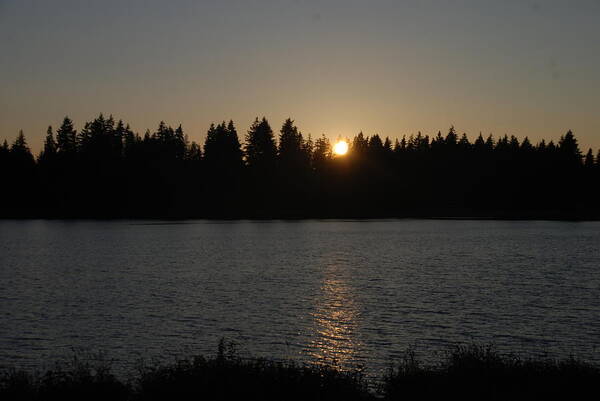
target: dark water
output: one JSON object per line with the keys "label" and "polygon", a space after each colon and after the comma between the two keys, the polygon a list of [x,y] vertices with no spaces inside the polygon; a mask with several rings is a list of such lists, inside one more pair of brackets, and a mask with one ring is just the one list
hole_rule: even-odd
{"label": "dark water", "polygon": [[410,347],[427,360],[434,361],[437,352],[459,342],[495,343],[499,349],[555,357],[575,356],[600,363],[600,223],[400,220],[394,221],[207,222],[165,223],[122,222],[0,221],[0,366],[39,368],[71,355],[72,351],[101,352],[124,369],[137,360],[197,354],[214,354],[220,337],[240,343],[242,354],[334,363],[344,367],[363,365],[375,375]]}

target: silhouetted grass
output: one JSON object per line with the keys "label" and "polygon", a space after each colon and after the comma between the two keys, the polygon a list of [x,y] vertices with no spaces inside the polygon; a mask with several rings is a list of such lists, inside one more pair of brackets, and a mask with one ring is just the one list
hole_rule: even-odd
{"label": "silhouetted grass", "polygon": [[136,384],[133,398],[141,400],[194,399],[221,400],[365,400],[372,398],[367,390],[366,383],[360,372],[341,372],[333,368],[313,365],[300,365],[290,362],[275,362],[263,359],[244,360],[231,353],[224,353],[221,343],[217,357],[210,359],[199,357],[188,360],[184,360],[172,365],[156,368],[148,367],[142,368],[140,377]]}
{"label": "silhouetted grass", "polygon": [[95,366],[75,360],[70,365],[51,370],[41,375],[12,370],[4,371],[0,377],[0,400],[108,400],[112,401],[127,400],[366,400],[372,398],[361,372],[342,372],[332,367],[301,365],[291,362],[277,362],[264,359],[242,359],[220,342],[217,357],[207,358],[200,356],[182,360],[166,365],[153,365],[141,364],[137,376],[124,383],[111,374],[109,364]]}
{"label": "silhouetted grass", "polygon": [[[413,353],[407,352],[404,360],[384,377],[369,383],[359,371],[343,372],[331,367],[271,361],[263,359],[243,359],[226,350],[221,342],[217,356],[212,358],[196,357],[165,365],[141,365],[136,376],[125,383],[110,373],[110,364],[100,364],[95,366],[75,360],[68,367],[51,370],[43,374],[31,374],[16,370],[4,371],[0,377],[0,400],[271,400],[448,400],[452,399],[473,400],[514,400],[595,399],[600,393],[600,370],[598,366],[571,359],[561,361],[524,359],[499,353],[492,347],[473,346],[456,348],[448,352],[438,366],[424,366],[417,361]],[[378,392],[369,391],[369,384],[375,389],[375,381],[378,385]]]}
{"label": "silhouetted grass", "polygon": [[132,392],[132,387],[118,380],[110,371],[110,365],[102,362],[96,362],[93,366],[88,362],[84,362],[75,357],[68,365],[57,365],[55,369],[51,369],[42,374],[13,370],[0,371],[0,400],[88,400],[92,401],[109,400],[124,400],[129,399]]}
{"label": "silhouetted grass", "polygon": [[382,392],[386,399],[429,400],[455,399],[466,400],[571,400],[594,399],[600,395],[600,367],[570,358],[565,360],[539,359],[523,359],[514,355],[501,354],[493,346],[458,346],[448,352],[438,367],[423,367],[410,352],[399,366],[391,370],[383,381]]}

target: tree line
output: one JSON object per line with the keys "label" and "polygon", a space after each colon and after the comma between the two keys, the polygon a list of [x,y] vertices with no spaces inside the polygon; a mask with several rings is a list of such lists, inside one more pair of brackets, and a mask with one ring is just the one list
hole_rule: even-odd
{"label": "tree line", "polygon": [[154,133],[148,130],[142,135],[133,132],[129,125],[101,114],[78,130],[67,116],[58,129],[48,128],[42,151],[34,158],[22,131],[10,145],[6,139],[0,148],[0,213],[1,217],[86,218],[197,218],[464,217],[596,219],[600,217],[600,151],[595,158],[591,149],[583,155],[574,134],[569,130],[557,143],[543,140],[533,145],[528,138],[479,136],[473,141],[451,127],[445,135],[440,132],[431,137],[420,133],[394,140],[359,133],[350,142],[349,152],[344,157],[333,154],[330,141],[324,136],[314,139],[303,135],[291,119],[287,119],[276,134],[266,118],[256,118],[241,141],[234,121],[210,125],[203,146],[188,140],[181,126],[174,128],[161,121]]}

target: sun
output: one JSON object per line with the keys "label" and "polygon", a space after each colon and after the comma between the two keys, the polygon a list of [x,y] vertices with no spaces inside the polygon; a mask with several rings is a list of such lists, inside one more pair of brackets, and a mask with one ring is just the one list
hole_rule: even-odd
{"label": "sun", "polygon": [[347,142],[343,140],[340,140],[334,145],[333,150],[334,154],[340,156],[345,155],[348,151],[349,146]]}

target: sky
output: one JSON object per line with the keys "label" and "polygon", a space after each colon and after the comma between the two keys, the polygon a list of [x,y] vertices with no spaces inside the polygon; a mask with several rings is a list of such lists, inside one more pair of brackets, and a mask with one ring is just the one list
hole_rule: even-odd
{"label": "sky", "polygon": [[266,116],[277,132],[285,118],[292,117],[304,134],[351,137],[360,131],[394,138],[421,132],[432,135],[441,130],[444,134],[451,125],[473,138],[480,134],[528,136],[534,143],[543,138],[555,140],[572,128],[583,150],[600,146],[600,0],[558,1],[382,1],[333,1],[284,0],[274,1],[108,0],[102,1],[72,0],[0,0],[0,139],[12,140],[22,128],[34,153],[41,148],[47,125],[58,126],[66,114],[72,118],[78,128],[101,113],[125,120],[137,133],[156,128],[161,119],[173,126],[181,124],[191,140],[203,142],[209,123],[234,119],[242,138],[255,117]]}

